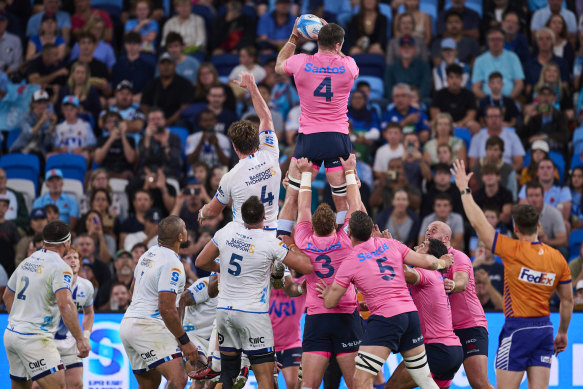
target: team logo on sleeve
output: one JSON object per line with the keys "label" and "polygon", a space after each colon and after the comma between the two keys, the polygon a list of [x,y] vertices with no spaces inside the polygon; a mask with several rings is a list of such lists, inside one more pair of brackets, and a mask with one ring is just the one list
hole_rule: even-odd
{"label": "team logo on sleeve", "polygon": [[70,285],[72,281],[72,277],[73,277],[72,273],[68,272],[63,272],[63,279],[66,284],[70,286]]}
{"label": "team logo on sleeve", "polygon": [[556,274],[554,273],[541,272],[526,268],[522,266],[519,276],[519,280],[533,284],[536,284],[546,286],[551,286],[555,283]]}
{"label": "team logo on sleeve", "polygon": [[172,285],[176,285],[179,279],[181,273],[180,269],[176,268],[172,268],[171,271],[171,283]]}
{"label": "team logo on sleeve", "polygon": [[290,250],[289,249],[283,241],[281,241],[279,242],[279,246],[280,246],[286,249],[286,250]]}

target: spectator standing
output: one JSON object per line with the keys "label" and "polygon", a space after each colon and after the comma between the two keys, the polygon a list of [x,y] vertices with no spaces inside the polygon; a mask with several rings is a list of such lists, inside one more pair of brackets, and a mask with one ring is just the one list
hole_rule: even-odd
{"label": "spectator standing", "polygon": [[76,199],[62,191],[63,185],[63,172],[59,169],[51,169],[45,173],[45,182],[48,189],[48,192],[35,200],[33,204],[33,208],[42,208],[49,204],[53,204],[58,208],[59,219],[69,224],[72,231],[74,232],[79,214],[78,204]]}
{"label": "spectator standing", "polygon": [[168,125],[174,125],[180,116],[180,113],[192,100],[194,93],[193,87],[188,80],[180,76],[176,72],[176,66],[175,59],[170,54],[166,52],[159,57],[158,64],[158,68],[160,76],[150,81],[144,89],[141,98],[141,110],[147,113],[151,107],[160,107]]}
{"label": "spectator standing", "polygon": [[173,4],[176,11],[176,15],[167,20],[163,27],[162,40],[161,46],[168,46],[167,38],[170,32],[178,33],[183,39],[184,49],[186,53],[193,53],[199,51],[204,51],[207,46],[207,39],[204,19],[200,16],[192,13],[192,0],[174,0]]}
{"label": "spectator standing", "polygon": [[130,81],[133,87],[132,92],[139,98],[144,88],[154,77],[155,69],[155,62],[149,58],[147,54],[144,54],[140,52],[141,38],[138,33],[130,32],[123,37],[125,54],[119,57],[112,71],[112,77],[113,85],[119,85],[119,83],[125,80]]}

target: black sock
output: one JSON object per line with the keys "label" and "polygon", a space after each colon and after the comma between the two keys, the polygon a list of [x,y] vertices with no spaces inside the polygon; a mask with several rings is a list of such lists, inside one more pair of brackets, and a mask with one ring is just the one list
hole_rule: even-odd
{"label": "black sock", "polygon": [[221,372],[219,381],[223,384],[223,389],[230,389],[233,387],[234,381],[237,377],[239,373],[241,364],[241,356],[240,354],[232,356],[221,353]]}

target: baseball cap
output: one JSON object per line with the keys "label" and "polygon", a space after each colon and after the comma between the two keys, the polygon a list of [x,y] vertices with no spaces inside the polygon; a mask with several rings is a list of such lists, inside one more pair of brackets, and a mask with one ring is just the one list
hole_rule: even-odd
{"label": "baseball cap", "polygon": [[52,169],[48,171],[47,171],[45,175],[45,181],[47,181],[52,178],[55,177],[63,178],[63,174],[61,170],[59,169]]}
{"label": "baseball cap", "polygon": [[161,218],[161,211],[157,208],[151,208],[146,212],[145,217],[146,220],[156,223],[156,224],[160,222]]}
{"label": "baseball cap", "polygon": [[451,38],[443,38],[441,42],[441,49],[444,50],[449,49],[453,50],[457,49],[457,45],[455,41]]}
{"label": "baseball cap", "polygon": [[49,96],[47,92],[44,90],[38,90],[34,92],[32,99],[33,102],[46,101],[50,100],[49,99]]}
{"label": "baseball cap", "polygon": [[579,280],[576,285],[576,291],[581,290],[579,289],[583,289],[583,280]]}
{"label": "baseball cap", "polygon": [[532,151],[537,150],[541,150],[546,152],[549,153],[549,146],[547,142],[543,140],[537,140],[532,144],[531,149]]}
{"label": "baseball cap", "polygon": [[62,105],[72,105],[76,107],[79,107],[79,100],[76,96],[72,95],[68,95],[64,97],[62,101]]}
{"label": "baseball cap", "polygon": [[0,201],[3,201],[9,204],[10,203],[10,199],[7,195],[1,194],[0,195]]}
{"label": "baseball cap", "polygon": [[122,80],[116,87],[116,91],[120,91],[124,89],[129,89],[131,92],[133,89],[133,85],[130,81],[126,80]]}
{"label": "baseball cap", "polygon": [[541,93],[543,90],[547,90],[551,92],[552,94],[556,95],[556,90],[554,86],[550,84],[543,84],[538,88],[537,93]]}
{"label": "baseball cap", "polygon": [[410,35],[404,35],[404,36],[400,38],[399,43],[400,46],[409,45],[414,46],[415,44],[415,39]]}
{"label": "baseball cap", "polygon": [[169,61],[173,63],[175,63],[175,61],[173,57],[167,52],[165,52],[159,57],[158,62],[159,63],[163,61]]}
{"label": "baseball cap", "polygon": [[115,253],[115,258],[116,260],[120,258],[122,255],[126,255],[130,257],[128,258],[132,258],[132,254],[129,251],[121,249]]}
{"label": "baseball cap", "polygon": [[34,220],[37,219],[45,219],[47,218],[45,210],[42,208],[34,208],[30,214],[30,219]]}

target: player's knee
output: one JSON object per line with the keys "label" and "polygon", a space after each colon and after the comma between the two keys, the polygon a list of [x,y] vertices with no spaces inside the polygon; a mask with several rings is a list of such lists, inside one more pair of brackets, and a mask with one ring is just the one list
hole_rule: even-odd
{"label": "player's knee", "polygon": [[179,388],[183,388],[186,386],[187,382],[187,376],[185,375],[177,375],[173,377],[169,377],[168,380],[166,388],[169,389]]}

